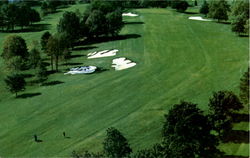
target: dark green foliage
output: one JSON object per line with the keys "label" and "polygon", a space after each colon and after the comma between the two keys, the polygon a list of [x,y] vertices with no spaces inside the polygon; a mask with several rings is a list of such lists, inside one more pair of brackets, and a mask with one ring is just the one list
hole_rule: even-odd
{"label": "dark green foliage", "polygon": [[116,129],[114,128],[110,128],[108,129],[107,130],[107,135],[103,143],[104,152],[107,157],[114,158],[126,157],[129,156],[132,151],[132,149],[130,148],[126,138]]}
{"label": "dark green foliage", "polygon": [[240,1],[235,1],[232,6],[232,10],[231,14],[232,18],[232,31],[238,33],[239,35],[243,33],[248,33],[248,29],[246,29],[248,23],[247,22],[249,18],[249,2],[246,0],[238,0]]}
{"label": "dark green foliage", "polygon": [[216,147],[218,144],[217,140],[214,135],[211,134],[212,127],[210,125],[208,119],[198,107],[197,109],[197,105],[192,103],[186,102],[182,102],[179,104],[174,105],[167,115],[165,115],[165,120],[162,132],[163,136],[163,145],[164,153],[167,157],[171,157],[186,158],[186,157],[193,158],[197,157],[210,158],[218,157],[219,153]]}
{"label": "dark green foliage", "polygon": [[17,98],[17,92],[21,91],[25,89],[25,85],[26,83],[23,76],[19,74],[12,74],[14,75],[7,76],[5,80],[6,86],[7,84],[7,88],[11,93],[15,93],[15,94]]}
{"label": "dark green foliage", "polygon": [[225,136],[226,132],[232,129],[232,113],[241,109],[242,108],[243,108],[242,104],[239,99],[233,92],[229,91],[219,91],[213,93],[213,97],[211,98],[210,98],[208,106],[209,106],[209,118],[213,127],[213,128],[218,134],[220,138],[223,138]]}
{"label": "dark green foliage", "polygon": [[79,153],[78,153],[75,151],[73,151],[71,155],[71,157],[76,158],[104,158],[105,157],[104,154],[100,153],[95,153],[87,151],[84,151],[83,154]]}
{"label": "dark green foliage", "polygon": [[57,26],[57,31],[60,33],[64,33],[67,37],[68,41],[72,42],[70,43],[71,46],[74,41],[75,40],[79,38],[80,26],[80,20],[76,13],[72,12],[65,12],[60,20],[58,25]]}
{"label": "dark green foliage", "polygon": [[38,65],[37,68],[35,76],[38,82],[45,82],[43,81],[47,80],[47,69],[45,65],[45,64],[40,61],[37,65]]}
{"label": "dark green foliage", "polygon": [[245,24],[246,26],[246,19],[244,18],[244,14],[240,14],[242,15],[239,15],[235,17],[232,18],[232,31],[238,33],[236,34],[241,35],[242,33],[246,33]]}
{"label": "dark green foliage", "polygon": [[51,36],[50,32],[47,31],[42,35],[40,43],[43,51],[44,49],[45,51],[47,43],[49,39]]}
{"label": "dark green foliage", "polygon": [[175,9],[180,12],[184,12],[188,7],[190,5],[186,2],[188,1],[182,0],[175,0],[171,1],[171,6],[174,10]]}
{"label": "dark green foliage", "polygon": [[41,60],[40,51],[39,53],[38,49],[34,48],[30,51],[29,56],[29,64],[31,68],[36,68]]}
{"label": "dark green foliage", "polygon": [[135,153],[130,157],[134,158],[162,158],[164,157],[163,153],[163,149],[161,145],[159,144],[155,144],[152,148],[148,149],[140,150]]}
{"label": "dark green foliage", "polygon": [[202,14],[203,14],[207,15],[209,11],[209,6],[206,0],[204,0],[204,1],[201,7],[199,12]]}
{"label": "dark green foliage", "polygon": [[91,4],[89,8],[84,12],[83,19],[81,22],[81,34],[82,36],[86,36],[90,38],[92,37],[96,37],[108,35],[118,35],[118,34],[122,27],[123,26],[122,17],[121,7],[113,1],[105,1],[93,0],[95,1],[91,1]]}
{"label": "dark green foliage", "polygon": [[6,65],[5,65],[9,70],[13,72],[17,72],[21,70],[24,70],[26,65],[26,62],[19,56],[15,56],[11,58],[6,61]]}
{"label": "dark green foliage", "polygon": [[212,0],[211,2],[210,0],[209,6],[209,10],[208,17],[215,19],[217,19],[219,21],[224,20],[228,20],[228,12],[230,11],[230,7],[227,2],[226,0]]}
{"label": "dark green foliage", "polygon": [[22,29],[24,26],[28,26],[33,22],[38,22],[41,20],[40,17],[39,13],[35,10],[30,8],[26,3],[21,3],[17,5],[16,3],[12,3],[8,4],[4,4],[4,5],[0,7],[0,25],[3,29],[5,26],[6,30],[14,30],[15,26],[20,26]]}
{"label": "dark green foliage", "polygon": [[4,42],[3,47],[3,51],[2,56],[5,60],[6,61],[10,59],[10,58],[15,56],[19,56],[23,59],[25,60],[28,59],[28,53],[26,44],[25,40],[21,37],[16,35],[11,35],[7,37],[7,38]]}
{"label": "dark green foliage", "polygon": [[243,103],[249,105],[249,74],[250,74],[249,70],[250,68],[247,69],[247,70],[241,78],[240,81],[240,98]]}

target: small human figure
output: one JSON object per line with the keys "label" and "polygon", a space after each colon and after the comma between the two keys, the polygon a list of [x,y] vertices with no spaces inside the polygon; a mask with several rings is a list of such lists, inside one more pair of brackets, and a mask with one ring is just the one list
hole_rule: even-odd
{"label": "small human figure", "polygon": [[34,136],[34,141],[37,142],[38,140],[36,133]]}
{"label": "small human figure", "polygon": [[66,133],[64,131],[63,133],[64,139],[66,137]]}

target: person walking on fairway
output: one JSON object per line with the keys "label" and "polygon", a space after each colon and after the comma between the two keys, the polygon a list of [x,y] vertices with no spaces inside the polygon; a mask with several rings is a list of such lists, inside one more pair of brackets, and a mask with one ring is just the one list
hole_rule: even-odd
{"label": "person walking on fairway", "polygon": [[36,133],[34,136],[34,141],[37,142],[38,140]]}
{"label": "person walking on fairway", "polygon": [[66,137],[66,133],[64,131],[63,133],[64,139]]}

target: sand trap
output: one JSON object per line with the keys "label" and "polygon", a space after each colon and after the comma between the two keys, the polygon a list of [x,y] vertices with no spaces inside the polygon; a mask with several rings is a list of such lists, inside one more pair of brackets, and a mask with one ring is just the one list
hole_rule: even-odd
{"label": "sand trap", "polygon": [[122,70],[133,67],[137,64],[136,63],[131,61],[132,60],[129,60],[123,57],[119,58],[113,59],[112,64],[111,68],[112,67],[116,68],[114,69],[117,70]]}
{"label": "sand trap", "polygon": [[87,74],[95,72],[95,70],[98,68],[95,66],[85,66],[83,67],[71,68],[70,71],[69,70],[66,74],[65,72],[64,75],[70,74],[74,75],[75,74]]}
{"label": "sand trap", "polygon": [[86,56],[88,56],[88,59],[97,58],[107,57],[111,56],[115,56],[116,54],[119,50],[115,49],[113,50],[105,50],[98,52],[90,53]]}
{"label": "sand trap", "polygon": [[123,13],[122,16],[126,16],[135,17],[139,15],[137,14],[135,14],[130,12],[128,13]]}
{"label": "sand trap", "polygon": [[205,21],[211,21],[213,20],[207,19],[203,19],[202,17],[198,16],[196,17],[189,17],[190,20],[194,20]]}

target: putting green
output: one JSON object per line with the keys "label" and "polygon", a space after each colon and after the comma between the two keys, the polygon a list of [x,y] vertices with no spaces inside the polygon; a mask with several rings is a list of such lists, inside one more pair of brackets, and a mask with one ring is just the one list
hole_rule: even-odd
{"label": "putting green", "polygon": [[[162,126],[163,116],[172,105],[182,100],[198,103],[200,108],[207,110],[208,99],[215,90],[232,90],[237,93],[241,75],[246,70],[248,61],[248,39],[238,37],[230,31],[230,25],[220,24],[213,22],[205,22],[188,20],[189,15],[179,13],[166,9],[137,9],[138,17],[129,17],[123,18],[127,23],[121,32],[123,39],[103,42],[85,46],[79,46],[73,53],[74,57],[69,62],[73,65],[95,65],[109,70],[89,75],[80,75],[66,76],[60,73],[49,76],[49,81],[58,81],[56,85],[48,86],[28,86],[24,94],[30,93],[28,98],[14,99],[14,95],[9,94],[4,87],[3,81],[0,82],[0,123],[0,156],[23,156],[27,157],[44,156],[68,156],[73,150],[86,149],[93,151],[100,151],[106,128],[113,126],[117,128],[128,138],[129,142],[134,150],[145,148],[159,141]],[[135,67],[120,71],[115,71],[111,68],[112,58],[125,57],[137,63]],[[116,56],[112,57],[92,59],[87,59],[86,55],[91,52],[98,51],[106,49],[118,49],[119,51]],[[43,22],[51,24],[49,28],[54,32],[62,12],[47,16]],[[41,32],[20,33],[30,44],[32,40],[40,40]],[[63,10],[73,10],[78,7],[83,11],[86,5],[77,5]],[[35,133],[43,142],[35,143],[32,138]],[[7,34],[0,33],[0,45]],[[64,139],[62,134],[63,130],[71,139]],[[60,66],[61,71],[74,66]],[[0,74],[2,79],[5,73],[2,68]]]}

